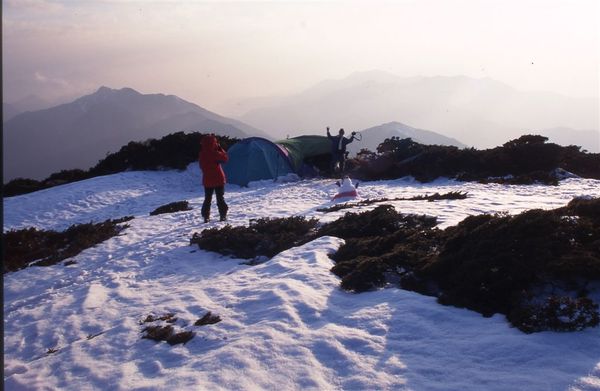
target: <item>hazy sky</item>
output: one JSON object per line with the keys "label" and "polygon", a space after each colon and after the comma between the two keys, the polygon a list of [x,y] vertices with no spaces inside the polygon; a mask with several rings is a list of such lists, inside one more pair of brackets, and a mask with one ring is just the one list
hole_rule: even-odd
{"label": "hazy sky", "polygon": [[230,99],[297,92],[325,79],[343,78],[354,72],[379,69],[403,76],[463,75],[496,79],[522,90],[546,90],[579,97],[599,96],[600,2],[595,0],[503,0],[335,1],[226,2],[222,1],[93,1],[3,0],[3,100],[9,103],[31,93],[48,98],[86,94],[103,85],[115,88],[131,87],[145,93],[160,92],[174,94],[210,109]]}

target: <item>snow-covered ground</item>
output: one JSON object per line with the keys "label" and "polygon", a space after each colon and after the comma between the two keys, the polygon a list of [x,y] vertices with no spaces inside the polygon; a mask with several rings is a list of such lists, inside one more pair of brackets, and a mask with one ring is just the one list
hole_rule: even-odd
{"label": "snow-covered ground", "polygon": [[[224,223],[202,224],[200,174],[195,164],[183,172],[129,172],[91,179],[4,200],[4,230],[28,227],[62,230],[73,224],[132,215],[136,217],[122,234],[74,257],[76,264],[26,269],[4,275],[4,385],[7,390],[52,389],[87,390],[221,389],[418,390],[600,390],[600,327],[574,333],[547,332],[528,335],[510,327],[503,316],[484,318],[476,312],[438,305],[435,299],[392,287],[362,294],[347,293],[339,288],[339,279],[329,271],[333,262],[326,256],[344,243],[340,238],[324,237],[284,252],[257,267],[188,245],[192,233]],[[514,213],[533,208],[555,209],[579,195],[600,196],[600,180],[567,179],[558,186],[512,186],[438,181],[428,184],[402,180],[362,183],[358,189],[361,198],[402,197],[435,192],[461,191],[470,193],[467,200],[393,202],[400,212],[437,215],[442,227],[455,224],[468,215],[502,211]],[[337,188],[330,180],[309,180],[290,183],[259,182],[246,189],[228,185],[225,197],[230,206],[229,224],[247,224],[251,218],[302,215],[330,222],[349,210],[323,214],[315,209],[329,206]],[[177,330],[194,330],[196,337],[183,346],[141,339],[142,321],[148,314],[160,314],[175,313]],[[148,213],[162,204],[187,199],[194,210],[150,217]],[[209,310],[221,316],[222,322],[201,327],[192,324]]]}

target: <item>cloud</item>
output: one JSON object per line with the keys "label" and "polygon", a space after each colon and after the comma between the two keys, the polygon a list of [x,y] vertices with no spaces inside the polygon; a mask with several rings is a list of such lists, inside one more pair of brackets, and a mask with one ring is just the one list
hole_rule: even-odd
{"label": "cloud", "polygon": [[71,88],[71,87],[70,83],[63,79],[57,78],[52,78],[45,75],[39,71],[35,71],[37,72],[34,72],[34,77],[36,81],[42,83],[47,84],[51,84],[65,88]]}

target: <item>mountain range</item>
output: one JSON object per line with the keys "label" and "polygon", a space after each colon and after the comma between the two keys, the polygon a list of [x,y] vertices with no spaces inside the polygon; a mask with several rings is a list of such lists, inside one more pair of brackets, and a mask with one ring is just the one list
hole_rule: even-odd
{"label": "mountain range", "polygon": [[42,110],[21,112],[26,108],[41,104],[40,98],[31,97],[21,100],[18,106],[3,103],[4,163],[4,182],[19,177],[40,179],[63,169],[87,169],[110,152],[114,152],[129,142],[161,137],[177,131],[211,132],[238,138],[252,136],[279,139],[305,134],[325,134],[325,126],[330,126],[333,132],[342,127],[348,132],[361,130],[363,141],[351,143],[348,150],[353,154],[364,148],[375,151],[379,143],[389,137],[411,138],[419,143],[477,147],[482,148],[492,147],[525,134],[540,134],[559,144],[580,146],[591,152],[600,152],[597,100],[568,98],[557,94],[521,92],[497,81],[464,77],[423,77],[403,78],[384,72],[374,71],[354,74],[344,79],[325,81],[299,94],[285,97],[267,97],[231,102],[221,110],[239,114],[236,119],[222,116],[173,95],[155,94],[142,94],[130,88],[114,89],[102,87],[95,92],[68,103]]}
{"label": "mountain range", "polygon": [[379,144],[387,138],[395,137],[402,138],[409,138],[419,143],[429,145],[450,145],[462,148],[466,147],[466,145],[455,139],[447,137],[435,132],[427,130],[415,128],[399,122],[391,122],[360,131],[360,139],[356,140],[349,144],[347,148],[352,156],[362,149],[366,149],[375,152]]}
{"label": "mountain range", "polygon": [[233,119],[224,117],[172,95],[156,94],[142,94],[130,88],[116,89],[101,87],[94,93],[82,97],[72,102],[43,110],[26,112],[19,114],[3,123],[4,131],[4,181],[20,177],[40,179],[52,173],[65,169],[87,169],[110,152],[114,152],[130,141],[141,141],[151,138],[158,138],[177,131],[190,131],[209,132],[243,139],[249,135],[268,137],[264,132]]}
{"label": "mountain range", "polygon": [[554,127],[556,128],[542,129],[535,133],[548,137],[549,141],[561,145],[574,145],[581,146],[586,150],[592,153],[600,153],[600,134],[598,131],[590,130],[577,130],[566,127]]}
{"label": "mountain range", "polygon": [[[364,129],[383,122],[401,121],[423,129],[431,129],[479,148],[494,147],[521,135],[559,126],[575,129],[590,129],[598,133],[598,121],[599,107],[597,98],[572,98],[550,92],[523,92],[497,81],[487,78],[478,79],[463,76],[449,77],[417,77],[405,78],[381,71],[354,73],[345,79],[324,81],[298,94],[281,97],[267,97],[230,102],[227,110],[225,106],[221,111],[239,114],[235,117],[279,137],[289,134],[320,132],[326,126],[351,130]],[[582,145],[589,150],[594,150],[594,145]]]}
{"label": "mountain range", "polygon": [[29,111],[36,111],[49,108],[65,102],[64,100],[59,102],[47,100],[33,94],[28,95],[15,101],[9,103],[7,102],[3,102],[3,121],[7,121],[12,118],[21,113]]}

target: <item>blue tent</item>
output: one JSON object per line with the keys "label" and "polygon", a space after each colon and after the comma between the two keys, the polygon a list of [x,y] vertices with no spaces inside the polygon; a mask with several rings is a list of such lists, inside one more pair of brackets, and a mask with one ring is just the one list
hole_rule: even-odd
{"label": "blue tent", "polygon": [[258,137],[252,137],[240,141],[232,146],[228,149],[229,161],[223,166],[227,179],[228,183],[236,184],[242,186],[247,186],[250,181],[266,179],[271,179],[294,172],[291,162],[287,155],[287,151],[282,147],[266,139]]}
{"label": "blue tent", "polygon": [[295,138],[274,142],[258,137],[253,137],[242,140],[230,147],[228,151],[229,161],[223,167],[229,183],[245,186],[251,181],[269,179],[273,179],[291,173],[295,173],[301,176],[305,173],[307,168],[304,163],[305,159],[330,154],[330,142],[325,136],[300,136]]}

